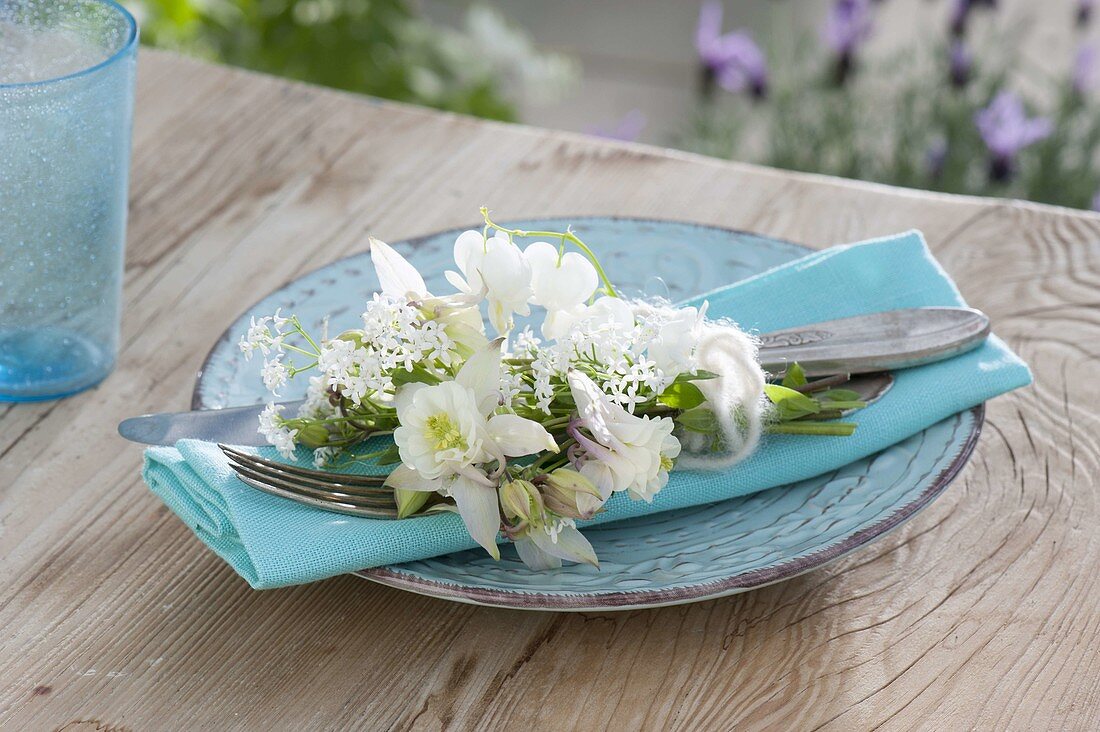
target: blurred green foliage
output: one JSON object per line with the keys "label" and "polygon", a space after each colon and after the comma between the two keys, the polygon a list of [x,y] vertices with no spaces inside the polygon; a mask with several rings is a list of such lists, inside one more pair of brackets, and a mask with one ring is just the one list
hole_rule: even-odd
{"label": "blurred green foliage", "polygon": [[[573,71],[566,60],[536,53],[522,34],[505,24],[487,8],[475,6],[468,17],[465,31],[435,26],[421,17],[407,0],[123,0],[139,18],[145,43],[247,68],[352,91],[495,119],[511,120],[516,117],[515,95],[523,91],[522,85],[559,83]],[[514,58],[482,51],[488,35],[505,35]]]}

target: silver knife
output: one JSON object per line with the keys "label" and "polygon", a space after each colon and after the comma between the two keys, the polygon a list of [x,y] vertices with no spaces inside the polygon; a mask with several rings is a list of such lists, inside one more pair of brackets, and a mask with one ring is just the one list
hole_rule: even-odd
{"label": "silver knife", "polygon": [[[807,375],[862,374],[906,368],[949,358],[976,348],[990,333],[990,320],[981,312],[970,308],[931,307],[889,311],[824,322],[759,334],[759,358],[764,369],[772,374],[782,374],[789,363],[797,361]],[[232,445],[259,446],[267,443],[257,430],[259,413],[266,407],[262,404],[241,407],[146,415],[127,419],[119,424],[118,431],[126,440],[149,445],[170,445],[181,439],[198,439]],[[287,413],[294,414],[302,401],[284,402]]]}

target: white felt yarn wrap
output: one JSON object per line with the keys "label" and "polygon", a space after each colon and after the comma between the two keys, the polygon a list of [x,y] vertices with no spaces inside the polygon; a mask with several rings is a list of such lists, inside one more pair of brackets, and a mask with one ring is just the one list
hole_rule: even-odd
{"label": "white felt yarn wrap", "polygon": [[679,468],[722,469],[741,461],[755,450],[763,433],[767,405],[764,389],[766,378],[757,360],[757,344],[751,337],[731,323],[705,321],[702,325],[695,356],[697,368],[719,374],[718,378],[695,382],[707,399],[707,407],[714,412],[720,431],[720,449],[702,451],[709,441],[704,436],[688,432],[681,437],[684,451],[676,462]]}
{"label": "white felt yarn wrap", "polygon": [[727,468],[747,457],[759,445],[769,407],[764,392],[766,377],[758,362],[758,346],[754,339],[728,320],[711,321],[705,318],[707,303],[700,308],[678,308],[664,301],[636,301],[630,304],[636,316],[654,325],[660,333],[661,348],[649,354],[664,369],[666,363],[683,363],[691,359],[695,368],[718,374],[718,378],[694,381],[708,401],[704,407],[713,411],[720,429],[716,438],[687,430],[676,431],[683,449],[676,462],[678,468],[715,469]]}

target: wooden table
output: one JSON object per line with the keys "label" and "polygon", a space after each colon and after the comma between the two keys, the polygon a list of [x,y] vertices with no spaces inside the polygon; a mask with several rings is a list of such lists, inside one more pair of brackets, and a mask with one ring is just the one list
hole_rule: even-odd
{"label": "wooden table", "polygon": [[[6,729],[530,728],[838,729],[1095,727],[1100,714],[1100,499],[1096,482],[1100,457],[1100,216],[1016,202],[950,197],[785,172],[383,103],[143,51],[136,118],[123,343],[118,370],[98,389],[61,402],[0,407],[0,725]],[[681,607],[607,615],[535,613],[479,608],[415,596],[348,577],[282,590],[253,592],[146,489],[138,476],[141,450],[115,436],[116,422],[134,413],[186,407],[197,368],[212,339],[258,295],[309,269],[365,247],[368,232],[393,240],[471,222],[484,202],[502,216],[616,214],[686,219],[751,230],[820,247],[920,227],[971,303],[992,315],[997,332],[1034,367],[1037,385],[991,403],[978,451],[955,485],[927,511],[893,535],[823,570],[748,594]]]}

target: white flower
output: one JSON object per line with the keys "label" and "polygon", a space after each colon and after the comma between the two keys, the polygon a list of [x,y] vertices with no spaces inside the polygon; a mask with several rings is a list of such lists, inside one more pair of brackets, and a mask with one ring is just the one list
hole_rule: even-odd
{"label": "white flower", "polygon": [[324,467],[329,464],[332,460],[339,452],[338,448],[332,447],[323,447],[313,450],[313,463],[314,467],[319,469]]}
{"label": "white flower", "polygon": [[268,443],[276,447],[282,456],[288,459],[295,458],[295,441],[298,431],[289,429],[280,423],[279,413],[283,409],[283,405],[269,404],[259,416],[259,432],[267,439]]}
{"label": "white flower", "polygon": [[676,308],[651,306],[644,303],[635,303],[634,312],[653,333],[647,345],[647,355],[665,375],[674,378],[681,373],[696,371],[696,362],[695,352],[702,334],[707,304],[700,309],[693,307]]}
{"label": "white flower", "polygon": [[[244,353],[246,360],[250,360],[255,350],[259,350],[265,356],[270,353],[272,349],[281,350],[283,337],[280,329],[289,319],[280,318],[277,310],[275,316],[266,316],[257,320],[255,316],[250,317],[250,324],[246,334],[238,343],[240,350]],[[275,325],[277,331],[272,334],[269,324]]]}
{"label": "white flower", "polygon": [[545,308],[547,312],[543,324],[543,334],[547,337],[556,337],[566,329],[592,294],[599,282],[598,274],[590,261],[584,256],[576,252],[568,252],[559,257],[558,249],[546,242],[535,242],[524,249],[524,257],[530,266],[532,274],[532,302]]}
{"label": "white flower", "polygon": [[450,341],[449,347],[458,350],[463,357],[486,346],[483,322],[477,306],[480,296],[467,295],[436,297],[429,292],[421,275],[410,263],[388,244],[372,237],[370,252],[382,289],[382,294],[392,300],[417,303],[419,316],[438,323]]}
{"label": "white flower", "polygon": [[322,419],[335,415],[336,410],[330,400],[331,393],[324,378],[319,376],[310,376],[305,398],[300,406],[297,414],[297,418]]}
{"label": "white flower", "polygon": [[[493,556],[500,558],[495,540],[500,522],[497,493],[497,485],[508,458],[558,450],[557,444],[541,424],[512,414],[491,415],[500,402],[501,368],[501,343],[499,339],[472,356],[459,371],[454,380],[434,385],[410,384],[399,390],[395,402],[399,425],[393,434],[402,463],[387,479],[387,484],[395,489],[440,492],[453,498],[471,536]],[[488,466],[495,461],[496,469],[488,475]]]}
{"label": "white flower", "polygon": [[262,379],[265,386],[274,396],[279,396],[277,390],[286,384],[289,377],[289,369],[279,356],[274,359],[265,360],[261,373]]}
{"label": "white flower", "polygon": [[534,242],[524,250],[524,257],[530,265],[532,277],[533,302],[549,310],[567,310],[583,304],[592,294],[599,282],[598,275],[593,265],[586,257],[576,252],[566,252],[559,258],[558,248],[546,242]]}
{"label": "white flower", "polygon": [[576,527],[572,519],[555,517],[550,521],[529,527],[521,534],[515,538],[514,544],[518,554],[526,566],[536,571],[561,567],[563,559],[575,562],[583,562],[598,567],[598,561],[592,546]]}
{"label": "white flower", "polygon": [[414,470],[425,480],[434,480],[444,476],[453,476],[474,464],[490,462],[484,416],[478,410],[475,396],[472,390],[455,382],[444,382],[434,386],[413,385],[403,391],[397,405],[400,425],[394,434],[403,464]]}
{"label": "white flower", "polygon": [[484,296],[488,302],[489,319],[499,334],[511,330],[513,314],[529,315],[530,311],[528,302],[532,295],[531,282],[531,267],[519,249],[503,234],[485,238],[478,231],[467,231],[457,238],[454,249],[454,259],[462,275],[449,270],[446,274],[448,281],[462,292],[472,296]]}
{"label": "white flower", "polygon": [[[596,484],[605,501],[615,491],[628,491],[633,498],[648,501],[666,484],[673,459],[680,453],[680,442],[671,434],[675,423],[668,417],[651,418],[647,416],[637,417],[611,401],[588,376],[574,369],[567,378],[578,412],[578,425],[570,428],[570,433],[577,441],[582,453],[577,470]],[[581,499],[590,497],[578,496],[578,508],[588,510],[593,507],[581,505]],[[588,435],[576,427],[584,427]]]}
{"label": "white flower", "polygon": [[426,297],[428,292],[424,280],[417,270],[403,257],[387,244],[370,236],[370,254],[384,295],[400,301],[418,300]]}

